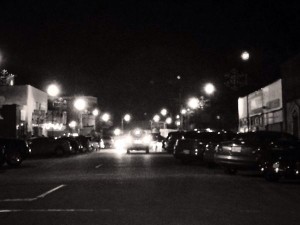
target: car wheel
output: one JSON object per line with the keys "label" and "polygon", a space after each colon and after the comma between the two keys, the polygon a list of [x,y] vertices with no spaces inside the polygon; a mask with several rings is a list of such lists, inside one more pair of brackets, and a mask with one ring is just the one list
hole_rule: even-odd
{"label": "car wheel", "polygon": [[280,178],[280,175],[276,173],[272,172],[274,171],[267,170],[266,172],[265,170],[264,176],[267,181],[274,182],[278,182]]}
{"label": "car wheel", "polygon": [[146,154],[149,154],[149,148],[146,149]]}
{"label": "car wheel", "polygon": [[127,150],[127,154],[130,154],[130,150],[128,148]]}
{"label": "car wheel", "polygon": [[55,154],[58,156],[60,156],[64,155],[64,149],[61,147],[57,147],[55,150]]}
{"label": "car wheel", "polygon": [[8,165],[15,167],[19,166],[22,163],[23,159],[23,158],[20,152],[19,151],[15,151],[13,152],[9,152],[6,156],[6,161]]}
{"label": "car wheel", "polygon": [[237,169],[230,167],[225,167],[224,170],[225,174],[234,175],[237,173]]}

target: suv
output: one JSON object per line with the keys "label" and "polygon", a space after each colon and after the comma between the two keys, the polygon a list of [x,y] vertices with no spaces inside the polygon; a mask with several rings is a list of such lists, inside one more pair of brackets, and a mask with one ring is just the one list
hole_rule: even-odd
{"label": "suv", "polygon": [[147,134],[147,132],[140,129],[136,129],[132,131],[131,131],[128,136],[127,139],[127,154],[130,154],[130,150],[145,150],[147,154],[149,153],[149,149],[152,141],[152,139],[151,135]]}

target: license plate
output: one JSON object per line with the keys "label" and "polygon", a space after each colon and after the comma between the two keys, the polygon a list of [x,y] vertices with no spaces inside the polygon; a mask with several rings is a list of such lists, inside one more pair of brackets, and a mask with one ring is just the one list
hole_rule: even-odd
{"label": "license plate", "polygon": [[183,152],[183,154],[190,154],[190,150],[184,149]]}
{"label": "license plate", "polygon": [[232,152],[241,152],[241,147],[239,146],[233,146],[231,149]]}

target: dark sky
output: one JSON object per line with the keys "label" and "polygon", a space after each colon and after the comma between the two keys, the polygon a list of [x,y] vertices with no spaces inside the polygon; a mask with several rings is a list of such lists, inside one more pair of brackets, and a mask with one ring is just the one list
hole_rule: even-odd
{"label": "dark sky", "polygon": [[[181,87],[184,97],[201,93],[200,88],[206,81],[214,82],[218,89],[215,98],[226,99],[229,104],[236,104],[236,96],[242,95],[272,81],[280,76],[279,67],[282,62],[299,52],[300,34],[300,8],[297,1],[189,1],[165,1],[161,0],[135,1],[82,1],[78,0],[72,1],[15,1],[1,1],[0,12],[0,51],[3,59],[0,66],[17,75],[17,84],[30,84],[44,90],[47,84],[56,81],[63,87],[63,95],[85,94],[98,97],[100,109],[114,113],[116,118],[120,113],[131,112],[139,118],[146,112],[150,117],[162,107],[175,108],[178,91]],[[248,75],[248,86],[234,92],[224,85],[225,80],[224,75],[229,72],[233,67]],[[241,62],[239,55],[243,49],[251,53],[251,59],[246,63]],[[179,74],[182,78],[179,83],[176,78]]]}

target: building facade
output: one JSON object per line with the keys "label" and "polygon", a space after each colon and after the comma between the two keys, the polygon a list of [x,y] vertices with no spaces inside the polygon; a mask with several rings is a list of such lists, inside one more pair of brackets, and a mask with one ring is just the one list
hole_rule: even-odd
{"label": "building facade", "polygon": [[15,134],[18,136],[44,135],[48,134],[47,133],[44,123],[48,107],[47,102],[47,93],[40,90],[29,85],[20,85],[16,86],[0,86],[0,108],[5,111],[5,108],[10,105],[16,105],[15,110],[17,120],[10,117],[2,118],[2,122],[0,122],[1,127],[0,128],[5,133],[5,124],[8,124],[11,120],[11,123],[15,123],[15,130],[21,129],[23,131],[19,131]]}
{"label": "building facade", "polygon": [[300,131],[299,126],[300,128],[300,54],[289,60],[281,66],[281,71],[283,83],[283,90],[284,90],[283,94],[284,104],[285,130],[289,133],[294,135],[300,138]]}
{"label": "building facade", "polygon": [[239,125],[239,131],[242,132],[261,130],[284,131],[283,121],[284,123],[283,108],[282,80],[280,79],[258,90],[238,99]]}

